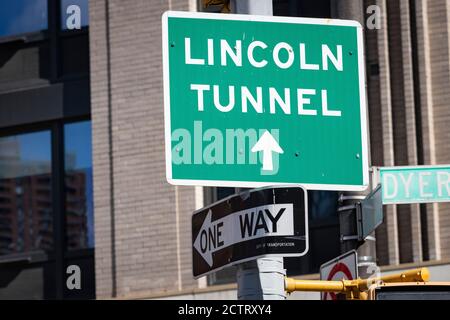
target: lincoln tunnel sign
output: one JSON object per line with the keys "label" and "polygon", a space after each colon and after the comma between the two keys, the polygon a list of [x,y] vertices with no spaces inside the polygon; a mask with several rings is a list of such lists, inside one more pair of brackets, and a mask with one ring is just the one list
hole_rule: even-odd
{"label": "lincoln tunnel sign", "polygon": [[336,190],[362,190],[368,183],[366,115],[362,28],[354,21],[178,12],[166,12],[163,16],[163,54],[165,109],[166,169],[168,181],[173,184],[254,187],[281,184],[301,184],[309,189]]}

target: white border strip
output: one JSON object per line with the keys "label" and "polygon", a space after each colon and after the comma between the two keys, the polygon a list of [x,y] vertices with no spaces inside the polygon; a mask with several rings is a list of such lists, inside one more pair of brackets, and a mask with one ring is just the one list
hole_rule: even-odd
{"label": "white border strip", "polygon": [[253,21],[258,22],[273,22],[286,23],[305,24],[320,25],[343,26],[348,26],[362,28],[361,24],[357,21],[352,20],[334,19],[312,18],[290,17],[258,15],[238,14],[230,14],[210,13],[198,12],[176,11],[166,11],[163,15],[163,20],[167,20],[168,17],[202,19],[225,20]]}
{"label": "white border strip", "polygon": [[[239,181],[208,180],[197,180],[177,179],[173,179],[166,177],[168,182],[173,185],[196,186],[207,186],[226,187],[261,188],[261,187],[278,186],[284,185],[285,186],[296,186],[300,183],[273,182],[269,181],[265,182]],[[313,184],[301,183],[302,186],[308,190],[318,190],[341,191],[362,191],[366,190],[368,186],[352,185],[324,184]]]}
{"label": "white border strip", "polygon": [[349,256],[354,255],[355,260],[356,272],[356,280],[359,276],[358,267],[358,255],[356,250],[351,250],[347,252],[322,264],[320,267],[320,271],[319,272],[320,276],[320,280],[325,280],[327,279],[322,279],[322,272],[321,274],[322,269],[341,261]]}
{"label": "white border strip", "polygon": [[450,164],[446,164],[448,165],[427,165],[407,166],[394,166],[380,167],[376,167],[380,170],[384,170],[385,171],[389,170],[393,170],[416,169],[432,169],[449,168],[450,170]]}
{"label": "white border strip", "polygon": [[366,86],[365,64],[364,57],[363,32],[362,26],[357,29],[358,62],[359,76],[359,83],[360,105],[360,114],[362,153],[363,185],[367,187],[369,184],[369,174],[368,151],[368,146],[367,109]]}
{"label": "white border strip", "polygon": [[164,116],[165,138],[165,147],[166,169],[166,176],[168,180],[172,178],[172,168],[171,145],[171,134],[170,111],[170,103],[169,74],[168,35],[168,23],[169,11],[162,14],[162,47],[163,69],[163,81],[164,103]]}
{"label": "white border strip", "polygon": [[430,199],[418,200],[420,199],[415,200],[411,199],[413,200],[402,201],[386,202],[383,201],[382,205],[387,205],[406,204],[414,204],[427,203],[431,204],[436,203],[441,203],[450,202],[450,199]]}

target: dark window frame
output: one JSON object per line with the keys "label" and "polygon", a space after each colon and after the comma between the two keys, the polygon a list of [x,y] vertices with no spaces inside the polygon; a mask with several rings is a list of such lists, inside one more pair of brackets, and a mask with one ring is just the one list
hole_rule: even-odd
{"label": "dark window frame", "polygon": [[0,49],[3,44],[14,42],[17,42],[17,46],[23,46],[23,44],[36,44],[43,42],[48,42],[50,50],[49,55],[49,59],[50,63],[49,68],[49,84],[54,83],[77,80],[83,79],[89,76],[89,72],[82,72],[78,74],[68,75],[64,75],[62,72],[62,60],[61,62],[62,51],[61,47],[62,41],[71,38],[84,36],[88,37],[89,33],[89,24],[79,29],[72,30],[68,29],[63,29],[61,23],[61,0],[47,0],[47,14],[48,24],[46,30],[36,31],[6,36],[0,36]]}
{"label": "dark window frame", "polygon": [[[95,233],[94,236],[94,248],[88,248],[69,249],[64,242],[64,259],[71,258],[77,258],[84,257],[88,253],[93,251],[95,247]],[[81,122],[90,121],[92,124],[90,116],[89,117],[83,116],[85,117],[79,117],[68,119],[62,123],[62,130],[64,131],[64,128],[66,125],[73,124]],[[64,218],[66,218],[67,214],[65,206],[67,186],[66,188],[66,167],[64,162],[63,169],[64,169],[63,176],[64,184],[63,188],[64,192],[63,198],[64,202]],[[65,153],[66,149],[65,147],[65,143],[63,140],[64,161],[65,159]],[[66,220],[64,220],[64,224],[66,227]],[[66,240],[66,231],[64,236]],[[64,132],[62,137],[64,140]]]}
{"label": "dark window frame", "polygon": [[53,0],[47,0],[47,29],[32,31],[0,36],[0,44],[3,43],[15,41],[22,41],[27,42],[38,41],[43,40],[46,36],[47,32],[49,28],[49,15],[50,11],[49,7],[50,3]]}
{"label": "dark window frame", "polygon": [[66,250],[66,232],[65,185],[65,165],[64,161],[65,155],[64,132],[64,125],[84,121],[91,121],[90,115],[57,120],[18,126],[7,128],[0,128],[0,138],[16,135],[25,134],[43,131],[50,131],[51,147],[52,189],[52,195],[53,237],[54,246],[52,251],[47,252],[43,251],[32,251],[21,253],[8,254],[0,256],[0,266],[5,263],[20,258],[20,266],[24,269],[42,266],[47,263],[53,263],[55,267],[55,299],[64,299],[65,285],[66,280],[65,267],[66,263],[71,259],[93,257],[95,248],[89,248],[70,250]]}
{"label": "dark window frame", "polygon": [[31,42],[47,40],[49,39],[56,26],[58,36],[63,37],[67,37],[88,34],[89,27],[89,23],[85,26],[81,26],[81,29],[63,29],[61,21],[61,0],[47,0],[47,29],[37,31],[33,31],[8,35],[0,36],[0,44],[3,43],[16,41]]}
{"label": "dark window frame", "polygon": [[[51,147],[52,191],[52,211],[54,232],[53,236],[54,246],[50,252],[38,251],[33,251],[17,254],[0,255],[0,265],[12,264],[21,270],[39,267],[49,263],[54,265],[54,280],[51,285],[55,288],[54,298],[61,299],[72,296],[67,292],[65,268],[72,260],[94,259],[94,248],[67,250],[65,244],[66,239],[65,178],[65,163],[64,126],[71,123],[91,120],[90,113],[87,109],[83,111],[73,111],[70,106],[66,111],[66,106],[57,106],[46,113],[43,118],[37,116],[36,122],[30,122],[30,118],[11,119],[0,125],[0,137],[30,133],[46,130],[50,131]],[[48,82],[49,88],[54,88],[51,94],[56,95],[57,91],[61,92],[66,89],[66,85],[71,90],[82,90],[75,86],[79,83],[89,81],[89,72],[84,71],[76,74],[63,74],[63,56],[62,43],[76,37],[89,37],[89,24],[77,30],[63,29],[61,15],[61,5],[60,0],[47,0],[47,16],[48,22],[46,30],[0,37],[0,50],[3,45],[13,45],[19,47],[26,45],[38,45],[44,43],[49,45],[49,76],[45,78]],[[46,88],[27,88],[23,90],[42,90]],[[7,108],[6,115],[14,109]],[[1,94],[9,95],[9,91]]]}

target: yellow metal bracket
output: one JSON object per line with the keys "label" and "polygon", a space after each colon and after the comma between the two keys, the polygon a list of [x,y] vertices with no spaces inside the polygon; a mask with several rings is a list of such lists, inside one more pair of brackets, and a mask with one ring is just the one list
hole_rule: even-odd
{"label": "yellow metal bracket", "polygon": [[363,300],[367,299],[367,291],[371,285],[379,283],[416,282],[427,282],[429,279],[429,270],[425,268],[409,270],[399,273],[376,278],[349,280],[343,279],[339,281],[306,280],[298,280],[286,277],[285,280],[285,289],[288,294],[297,291],[332,292],[338,293],[342,293],[346,295],[346,299],[350,300],[354,299]]}

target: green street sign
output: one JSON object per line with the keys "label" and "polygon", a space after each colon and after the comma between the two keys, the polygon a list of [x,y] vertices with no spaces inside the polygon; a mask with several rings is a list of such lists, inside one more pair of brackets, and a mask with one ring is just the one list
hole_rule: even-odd
{"label": "green street sign", "polygon": [[382,188],[382,198],[383,204],[425,203],[438,202],[450,202],[450,165],[439,165],[437,166],[418,166],[396,167],[380,167],[379,169]]}
{"label": "green street sign", "polygon": [[308,189],[335,190],[364,190],[368,184],[365,78],[362,37],[362,27],[356,21],[181,12],[165,12],[162,18],[165,121],[166,173],[168,182],[178,185],[257,187],[282,184],[301,184]]}

